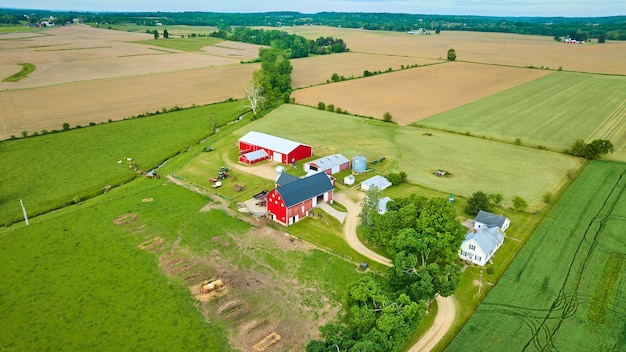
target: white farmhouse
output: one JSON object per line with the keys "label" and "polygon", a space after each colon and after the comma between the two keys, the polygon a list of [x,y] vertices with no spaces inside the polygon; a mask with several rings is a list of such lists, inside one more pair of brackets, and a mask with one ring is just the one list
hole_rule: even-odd
{"label": "white farmhouse", "polygon": [[498,226],[493,226],[491,227],[479,227],[481,228],[471,230],[467,233],[459,251],[459,255],[462,259],[478,265],[483,266],[487,263],[502,244],[505,236],[504,232]]}

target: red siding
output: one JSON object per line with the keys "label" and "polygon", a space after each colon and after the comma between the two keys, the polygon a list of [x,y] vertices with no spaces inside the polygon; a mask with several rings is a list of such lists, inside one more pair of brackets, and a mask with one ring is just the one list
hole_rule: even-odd
{"label": "red siding", "polygon": [[294,161],[298,162],[297,161],[308,158],[312,156],[312,147],[307,145],[303,145],[301,144],[293,150],[288,154],[288,156],[283,155],[283,162],[284,164],[288,164]]}
{"label": "red siding", "polygon": [[286,208],[283,201],[278,192],[274,189],[275,190],[270,191],[267,197],[267,208],[268,212],[274,215],[274,220],[282,223],[287,225]]}

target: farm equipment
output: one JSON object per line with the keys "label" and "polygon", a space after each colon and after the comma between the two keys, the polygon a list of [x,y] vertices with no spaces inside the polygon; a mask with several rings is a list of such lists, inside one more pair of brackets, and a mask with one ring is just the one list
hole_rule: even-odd
{"label": "farm equipment", "polygon": [[218,188],[222,186],[222,183],[219,181],[218,181],[211,187],[214,188]]}
{"label": "farm equipment", "polygon": [[384,156],[379,159],[374,160],[370,163],[374,165],[375,165],[384,161],[386,159]]}

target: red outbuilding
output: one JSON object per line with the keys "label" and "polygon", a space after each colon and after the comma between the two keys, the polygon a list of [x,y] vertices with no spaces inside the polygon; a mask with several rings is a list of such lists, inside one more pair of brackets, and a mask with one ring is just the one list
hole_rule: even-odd
{"label": "red outbuilding", "polygon": [[330,177],[325,173],[321,172],[302,179],[283,173],[276,182],[276,188],[268,193],[267,200],[267,206],[268,216],[275,221],[287,226],[291,225],[309,215],[310,210],[323,202],[333,203],[333,186]]}
{"label": "red outbuilding", "polygon": [[[239,152],[240,154],[239,161],[248,164],[252,164],[262,160],[268,159],[280,162],[284,164],[290,164],[312,156],[312,147],[308,145],[259,132],[251,131],[239,139]],[[268,156],[265,157],[254,154],[250,158],[250,153],[259,151],[263,149]]]}

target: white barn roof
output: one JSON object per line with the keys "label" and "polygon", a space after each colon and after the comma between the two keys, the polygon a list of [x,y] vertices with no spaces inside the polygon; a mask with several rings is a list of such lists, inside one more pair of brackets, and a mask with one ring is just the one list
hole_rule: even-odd
{"label": "white barn roof", "polygon": [[271,150],[279,152],[283,154],[288,154],[299,146],[304,144],[267,134],[254,131],[250,131],[245,135],[238,140],[242,142],[270,149]]}
{"label": "white barn roof", "polygon": [[340,166],[343,164],[351,162],[347,158],[340,154],[334,154],[306,163],[310,165],[314,165],[318,167],[318,169],[325,170],[331,169],[335,167]]}
{"label": "white barn roof", "polygon": [[378,175],[377,175],[362,182],[361,183],[361,189],[365,190],[369,190],[370,187],[375,186],[381,191],[391,186],[392,185],[390,181],[388,181],[385,177]]}

